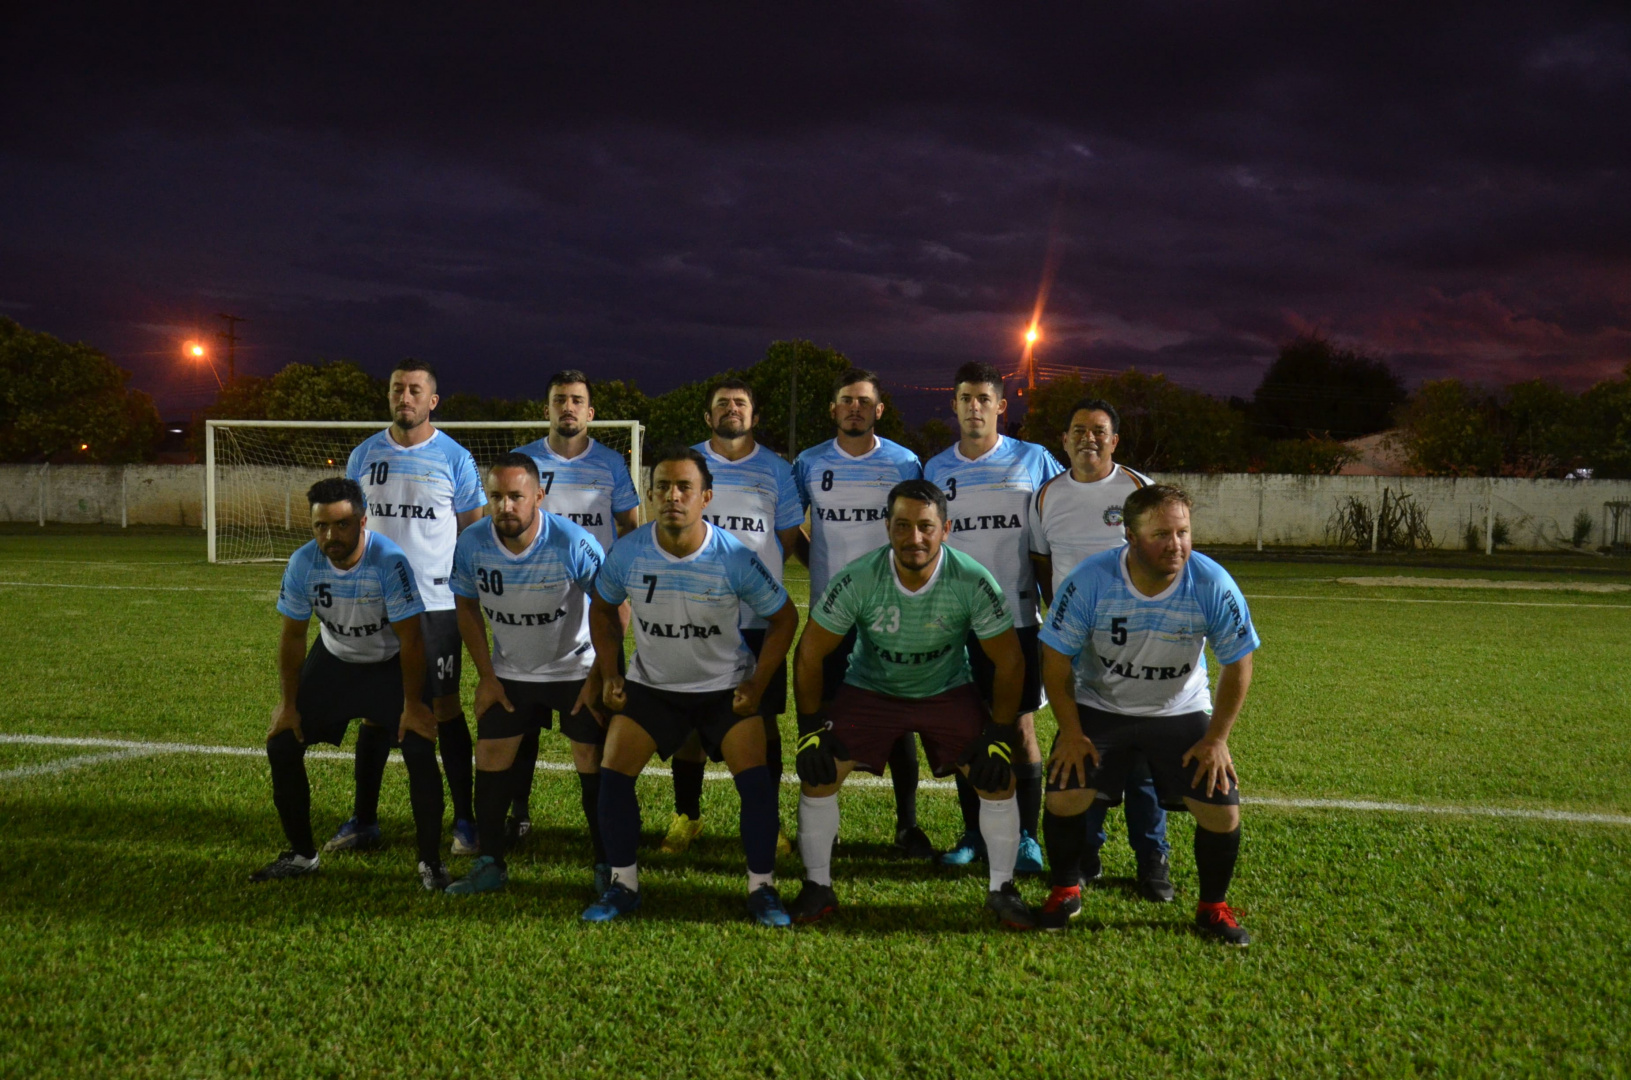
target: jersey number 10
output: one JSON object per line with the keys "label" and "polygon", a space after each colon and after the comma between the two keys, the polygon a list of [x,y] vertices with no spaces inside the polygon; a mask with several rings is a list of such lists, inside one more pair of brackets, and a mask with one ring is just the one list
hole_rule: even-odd
{"label": "jersey number 10", "polygon": [[368,470],[370,485],[380,485],[386,482],[389,472],[389,461],[370,463]]}

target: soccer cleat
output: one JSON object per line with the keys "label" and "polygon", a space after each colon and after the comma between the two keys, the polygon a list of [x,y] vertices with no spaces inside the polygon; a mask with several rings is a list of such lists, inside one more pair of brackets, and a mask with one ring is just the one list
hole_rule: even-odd
{"label": "soccer cleat", "polygon": [[905,858],[919,860],[931,860],[936,859],[937,853],[926,833],[918,826],[914,825],[897,830],[893,846],[895,854]]}
{"label": "soccer cleat", "polygon": [[603,863],[595,863],[593,870],[593,886],[594,894],[598,896],[603,895],[612,883],[612,874],[609,864]]}
{"label": "soccer cleat", "polygon": [[792,840],[786,834],[778,825],[777,839],[775,851],[777,855],[788,855],[792,854],[794,847]]}
{"label": "soccer cleat", "polygon": [[423,890],[435,892],[445,892],[453,882],[451,875],[447,870],[444,865],[439,862],[433,865],[420,860],[418,864],[418,870]]}
{"label": "soccer cleat", "polygon": [[690,845],[703,831],[703,823],[700,818],[691,818],[684,814],[675,812],[666,835],[660,845],[660,851],[669,854],[682,854],[687,851]]}
{"label": "soccer cleat", "polygon": [[1170,880],[1167,858],[1162,854],[1150,857],[1140,856],[1138,860],[1137,884],[1140,895],[1147,900],[1158,903],[1172,902],[1175,892]]}
{"label": "soccer cleat", "polygon": [[1103,868],[1099,852],[1095,851],[1084,856],[1081,863],[1080,884],[1084,887],[1099,881],[1103,878]]}
{"label": "soccer cleat", "polygon": [[459,819],[454,822],[452,833],[451,853],[455,855],[474,855],[479,853],[479,843],[474,823],[466,819]]}
{"label": "soccer cleat", "polygon": [[788,912],[784,907],[778,892],[773,885],[766,884],[751,892],[747,899],[747,907],[750,914],[759,926],[770,928],[784,928],[791,925],[792,920]]}
{"label": "soccer cleat", "polygon": [[1196,925],[1202,933],[1230,945],[1242,947],[1250,946],[1251,938],[1248,932],[1240,926],[1233,911],[1226,902],[1211,903],[1201,902],[1197,907]]}
{"label": "soccer cleat", "polygon": [[291,850],[282,852],[275,861],[250,874],[249,880],[256,883],[293,878],[311,874],[318,870],[320,859],[317,855],[307,858]]}
{"label": "soccer cleat", "polygon": [[629,889],[620,883],[613,882],[601,895],[599,899],[583,911],[581,918],[586,922],[607,922],[632,913],[639,909],[641,902],[641,895],[639,891]]}
{"label": "soccer cleat", "polygon": [[1020,842],[1014,868],[1015,874],[1037,875],[1043,873],[1043,861],[1041,848],[1037,840],[1028,832],[1022,831]]}
{"label": "soccer cleat", "polygon": [[1072,919],[1078,916],[1082,910],[1081,893],[1080,887],[1068,886],[1054,886],[1051,891],[1048,899],[1035,915],[1035,924],[1038,929],[1053,932],[1064,930]]}
{"label": "soccer cleat", "polygon": [[1008,881],[998,890],[993,890],[988,892],[985,908],[994,914],[1002,925],[1012,929],[1027,930],[1035,928],[1035,920],[1013,881]]}
{"label": "soccer cleat", "polygon": [[342,824],[334,835],[323,846],[324,852],[351,851],[368,851],[378,849],[382,844],[381,829],[377,823],[365,826],[359,824],[356,817],[352,817]]}
{"label": "soccer cleat", "polygon": [[966,830],[953,848],[939,856],[942,865],[955,867],[966,866],[978,859],[984,860],[987,856],[983,837],[975,830]]}
{"label": "soccer cleat", "polygon": [[506,869],[499,866],[492,857],[483,856],[476,859],[467,875],[447,886],[445,890],[449,895],[471,895],[503,889],[507,885],[508,877]]}
{"label": "soccer cleat", "polygon": [[521,817],[511,816],[506,819],[505,828],[505,837],[512,848],[518,847],[529,835],[532,827],[530,817]]}
{"label": "soccer cleat", "polygon": [[798,895],[788,907],[787,911],[795,923],[808,924],[819,921],[837,910],[838,902],[832,887],[805,880]]}

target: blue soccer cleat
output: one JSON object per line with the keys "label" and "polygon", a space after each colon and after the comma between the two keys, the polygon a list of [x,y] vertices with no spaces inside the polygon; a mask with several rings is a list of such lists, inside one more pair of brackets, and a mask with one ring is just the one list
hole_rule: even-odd
{"label": "blue soccer cleat", "polygon": [[593,870],[593,891],[595,895],[601,896],[612,886],[612,874],[609,864],[603,863],[595,863]]}
{"label": "blue soccer cleat", "polygon": [[449,895],[471,895],[503,889],[507,884],[508,877],[506,869],[500,867],[492,857],[483,856],[476,859],[467,875],[447,886],[445,890]]}
{"label": "blue soccer cleat", "polygon": [[966,866],[978,859],[983,860],[987,858],[986,848],[982,836],[975,830],[966,830],[954,846],[939,857],[942,865],[956,867]]}
{"label": "blue soccer cleat", "polygon": [[780,896],[774,886],[766,884],[751,892],[747,899],[748,911],[758,925],[771,928],[785,928],[791,926],[792,920],[782,903]]}
{"label": "blue soccer cleat", "polygon": [[341,825],[337,831],[324,845],[323,850],[327,852],[346,851],[367,851],[379,848],[382,843],[382,836],[380,827],[377,823],[365,826],[359,824],[357,818],[353,816]]}
{"label": "blue soccer cleat", "polygon": [[451,853],[455,855],[473,855],[479,853],[479,845],[475,824],[467,819],[457,819],[454,824],[452,830]]}
{"label": "blue soccer cleat", "polygon": [[629,889],[620,883],[614,882],[600,897],[597,901],[584,910],[581,917],[586,922],[607,922],[623,916],[631,914],[639,909],[641,902],[640,891]]}
{"label": "blue soccer cleat", "polygon": [[1043,857],[1041,848],[1037,840],[1028,832],[1022,832],[1014,869],[1015,874],[1034,875],[1043,873]]}

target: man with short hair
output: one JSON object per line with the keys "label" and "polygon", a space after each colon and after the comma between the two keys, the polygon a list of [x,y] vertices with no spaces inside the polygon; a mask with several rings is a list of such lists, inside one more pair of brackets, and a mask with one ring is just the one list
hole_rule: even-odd
{"label": "man with short hair", "polygon": [[[992,572],[1007,597],[1026,665],[1013,767],[1023,836],[1016,864],[1019,873],[1041,873],[1043,856],[1037,839],[1042,797],[1041,756],[1034,729],[1034,714],[1042,702],[1040,668],[1036,645],[1039,619],[1038,592],[1031,560],[1032,506],[1037,489],[1063,469],[1045,447],[1006,436],[1001,430],[1006,408],[1002,374],[992,365],[974,362],[961,365],[954,377],[953,407],[959,423],[960,439],[925,464],[924,477],[944,490],[950,507],[950,545],[972,556]],[[980,803],[969,782],[959,777],[956,786],[965,829],[957,844],[941,858],[949,865],[965,865],[984,853],[978,823]],[[975,682],[987,702],[992,702],[992,671],[971,639],[969,651]]]}
{"label": "man with short hair", "polygon": [[[786,552],[795,550],[802,537],[803,509],[790,467],[781,457],[757,443],[753,431],[757,417],[754,389],[743,380],[729,377],[716,383],[710,392],[704,417],[712,433],[709,439],[693,447],[706,458],[713,478],[713,497],[704,515],[713,525],[731,534],[757,555],[778,582],[782,582]],[[683,852],[702,830],[700,799],[704,758],[699,739],[693,737],[671,762],[675,779],[676,813],[661,848],[667,853]],[[778,791],[783,773],[782,742],[778,721],[787,704],[787,674],[785,661],[772,677],[759,706],[765,722],[767,766]],[[768,622],[749,608],[742,611],[742,637],[756,655],[762,646]],[[791,845],[778,825],[777,852],[790,853]],[[682,789],[682,770],[688,777],[694,768],[694,783]]]}
{"label": "man with short hair", "polygon": [[[1061,440],[1071,469],[1057,475],[1038,489],[1031,552],[1043,598],[1051,607],[1057,587],[1085,557],[1126,544],[1122,504],[1128,495],[1153,481],[1113,460],[1119,441],[1119,414],[1111,402],[1086,397],[1075,404]],[[1136,855],[1138,892],[1151,902],[1170,902],[1175,894],[1169,878],[1165,812],[1161,808],[1146,761],[1135,759],[1124,794],[1129,844]],[[1090,882],[1102,878],[1101,850],[1106,841],[1103,822],[1110,805],[1102,795],[1087,813],[1088,849],[1084,856],[1083,880]]]}
{"label": "man with short hair", "polygon": [[[859,556],[888,544],[886,497],[895,484],[923,475],[917,456],[899,444],[875,434],[874,428],[885,412],[880,381],[875,373],[854,367],[837,378],[830,410],[838,430],[835,438],[802,451],[792,469],[802,503],[811,513],[810,535],[796,537],[796,553],[809,569],[811,601],[822,595],[834,574]],[[895,851],[909,858],[933,859],[937,852],[918,823],[916,798],[919,770],[916,740],[907,731],[890,751],[888,762],[896,806]],[[855,639],[853,630],[827,656],[822,686],[832,695],[842,683]]]}
{"label": "man with short hair", "polygon": [[[628,915],[642,905],[636,854],[641,827],[635,782],[654,754],[667,759],[696,731],[709,755],[725,761],[741,798],[740,830],[748,867],[748,910],[759,926],[784,927],[791,924],[774,885],[777,793],[765,763],[765,729],[758,707],[772,677],[783,662],[797,626],[797,611],[765,564],[735,538],[703,518],[713,495],[708,459],[694,449],[678,446],[655,456],[650,495],[657,520],[622,539],[608,555],[596,580],[590,624],[610,720],[602,763],[599,816],[612,879],[609,888],[582,914],[585,921],[602,922]],[[633,607],[635,651],[626,679],[616,665],[616,648],[623,636],[617,610],[626,600]],[[756,658],[739,633],[743,605],[769,620],[763,644]]]}
{"label": "man with short hair", "polygon": [[[448,585],[458,533],[482,516],[485,500],[475,462],[467,450],[435,427],[430,418],[439,401],[435,371],[428,362],[407,358],[391,372],[388,392],[393,424],[355,447],[348,461],[345,476],[362,486],[368,500],[372,529],[395,542],[412,562],[426,610],[422,619],[426,672],[455,819],[452,848],[454,854],[472,854],[476,847],[472,802],[473,772],[472,744],[459,697],[462,655],[453,597]],[[355,796],[353,815],[325,845],[325,850],[364,850],[379,844],[378,799],[390,746],[379,729],[365,725],[359,730],[354,762]]]}
{"label": "man with short hair", "polygon": [[[1152,483],[1129,494],[1122,505],[1127,545],[1086,558],[1063,580],[1041,636],[1044,678],[1059,726],[1049,761],[1046,836],[1053,888],[1036,921],[1044,929],[1062,930],[1080,910],[1080,873],[1086,838],[1085,816],[1098,791],[1119,797],[1135,752],[1146,758],[1164,806],[1187,808],[1196,820],[1194,852],[1200,892],[1196,923],[1201,932],[1231,945],[1248,946],[1250,938],[1225,900],[1240,845],[1238,781],[1227,740],[1244,703],[1252,673],[1252,653],[1261,645],[1245,600],[1227,570],[1191,548],[1189,497],[1179,488]],[[1215,703],[1210,693],[1204,650],[1209,643],[1223,667]]]}
{"label": "man with short hair", "polygon": [[[601,547],[584,528],[540,508],[543,494],[534,458],[514,451],[500,457],[488,470],[489,520],[466,530],[458,540],[452,581],[461,634],[480,679],[474,696],[477,720],[475,812],[481,854],[465,877],[448,887],[450,894],[470,894],[501,889],[507,882],[505,819],[517,783],[517,750],[524,736],[548,728],[558,712],[561,732],[570,740],[594,857],[597,896],[610,882],[598,824],[599,761],[605,732],[596,714],[601,690],[588,630],[589,593],[604,556]],[[492,627],[491,649],[483,617]]]}
{"label": "man with short hair", "polygon": [[[609,551],[617,539],[638,527],[639,498],[622,455],[589,436],[588,424],[595,418],[590,380],[582,370],[568,369],[551,374],[546,389],[546,407],[550,428],[547,436],[515,449],[536,459],[543,491],[543,508],[587,529],[604,551]],[[523,840],[530,831],[530,797],[535,776],[539,744],[537,730],[528,730],[517,752],[511,817],[506,829],[513,842]],[[696,786],[702,785],[699,766]]]}
{"label": "man with short hair", "polygon": [[[978,818],[988,843],[990,880],[986,906],[1006,927],[1029,929],[1033,920],[1012,879],[1021,834],[1011,768],[1024,663],[1005,596],[988,568],[947,544],[947,497],[928,480],[914,479],[896,484],[887,498],[889,544],[845,565],[812,607],[795,658],[795,687],[800,713],[797,765],[802,784],[798,836],[806,879],[789,912],[797,922],[815,922],[838,908],[831,877],[831,851],[839,830],[838,790],[853,768],[879,773],[902,733],[915,732],[921,739],[935,775],[965,774],[979,794]],[[842,686],[824,709],[823,662],[853,628],[858,634]],[[971,636],[994,670],[994,707],[988,708],[973,685],[966,642]]]}
{"label": "man with short hair", "polygon": [[[359,484],[337,476],[314,484],[307,494],[314,538],[292,554],[282,580],[276,607],[283,619],[278,658],[280,696],[265,738],[275,805],[290,849],[250,877],[254,883],[298,877],[318,870],[319,858],[310,820],[310,787],[303,758],[312,741],[340,744],[351,719],[359,718],[387,747],[400,746],[406,766],[417,842],[421,885],[428,890],[445,888],[449,879],[439,856],[443,806],[441,777],[436,761],[437,723],[423,700],[425,670],[421,615],[424,610],[411,562],[392,540],[368,528],[367,502]],[[314,613],[320,622],[320,635],[307,651],[308,626]]]}

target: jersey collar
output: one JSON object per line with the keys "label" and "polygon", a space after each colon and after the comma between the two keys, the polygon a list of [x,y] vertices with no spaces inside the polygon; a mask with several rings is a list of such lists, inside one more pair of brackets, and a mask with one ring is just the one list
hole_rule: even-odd
{"label": "jersey collar", "polygon": [[343,576],[348,576],[358,570],[367,560],[370,546],[372,542],[373,531],[364,526],[362,530],[363,534],[363,542],[362,551],[357,561],[351,567],[344,569],[337,567],[320,548],[318,553],[330,572]]}
{"label": "jersey collar", "polygon": [[752,460],[760,451],[763,445],[756,442],[752,451],[740,459],[732,460],[724,457],[713,451],[710,441],[704,440],[701,451],[710,461],[715,461],[726,467],[743,465]]}
{"label": "jersey collar", "polygon": [[836,438],[831,442],[834,452],[845,459],[857,461],[863,460],[878,452],[882,447],[883,441],[874,431],[872,435],[873,443],[872,447],[864,453],[857,455],[851,455],[844,450]]}
{"label": "jersey collar", "polygon": [[714,538],[715,527],[704,518],[702,522],[705,528],[705,535],[702,543],[693,553],[682,557],[672,555],[664,549],[658,541],[655,530],[655,524],[653,524],[652,541],[655,549],[660,556],[671,563],[681,563],[693,561],[709,548]]}
{"label": "jersey collar", "polygon": [[393,437],[391,427],[387,427],[382,433],[384,440],[393,450],[404,453],[420,451],[430,446],[440,438],[443,432],[438,428],[433,428],[433,433],[430,438],[421,443],[409,446],[398,443]]}
{"label": "jersey collar", "polygon": [[518,563],[525,561],[536,551],[544,537],[545,531],[549,524],[546,517],[547,512],[539,508],[538,528],[533,541],[519,554],[511,552],[496,531],[496,524],[490,515],[486,520],[492,541],[501,555],[509,561]]}
{"label": "jersey collar", "polygon": [[938,554],[936,564],[927,581],[920,589],[913,591],[906,588],[899,577],[899,569],[894,560],[892,545],[889,550],[888,560],[892,578],[896,588],[903,595],[910,597],[921,597],[930,592],[936,585],[940,574],[947,560],[946,551],[944,544]]}
{"label": "jersey collar", "polygon": [[1183,570],[1175,578],[1172,584],[1160,593],[1152,596],[1143,594],[1138,588],[1131,577],[1128,562],[1130,548],[1124,543],[1119,557],[1118,564],[1122,578],[1130,594],[1137,600],[1148,603],[1162,602],[1170,598],[1182,584],[1188,573],[1189,565],[1187,559]]}
{"label": "jersey collar", "polygon": [[959,443],[953,443],[952,449],[956,458],[964,462],[973,463],[989,459],[999,450],[1003,448],[1008,437],[999,433],[999,438],[990,450],[976,458],[970,458],[962,454]]}
{"label": "jersey collar", "polygon": [[1071,470],[1067,468],[1064,474],[1069,477],[1071,483],[1076,486],[1085,487],[1097,486],[1108,483],[1122,475],[1122,466],[1118,463],[1113,463],[1113,469],[1104,477],[1095,481],[1076,481]]}
{"label": "jersey collar", "polygon": [[590,437],[583,452],[576,457],[568,458],[557,453],[548,445],[547,437],[541,441],[543,451],[555,460],[568,463],[575,462],[587,458],[596,444],[594,438]]}

